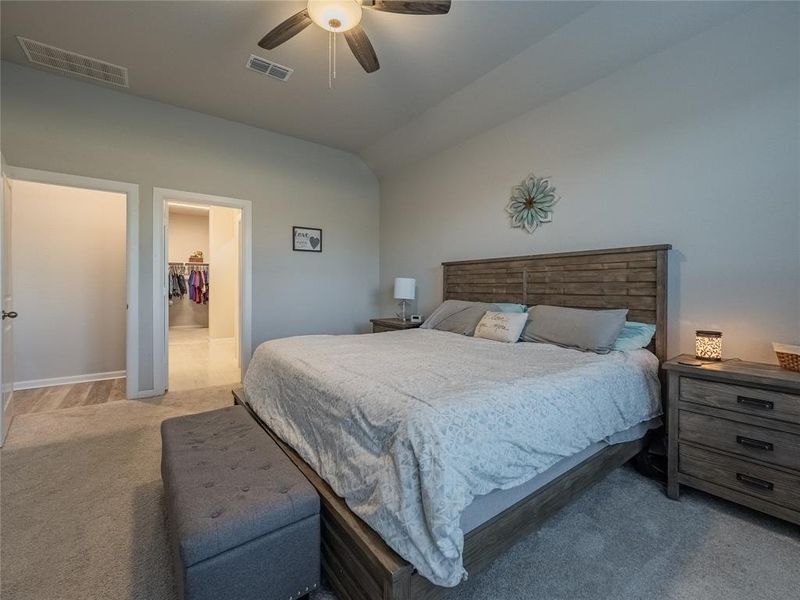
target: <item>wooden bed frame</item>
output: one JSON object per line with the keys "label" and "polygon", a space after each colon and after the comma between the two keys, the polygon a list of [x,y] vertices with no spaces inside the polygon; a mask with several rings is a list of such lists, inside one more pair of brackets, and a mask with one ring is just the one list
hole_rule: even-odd
{"label": "wooden bed frame", "polygon": [[[629,308],[629,319],[656,324],[656,330],[652,350],[662,363],[666,357],[667,313],[667,253],[671,246],[660,245],[443,263],[443,299],[540,304],[585,308]],[[242,390],[234,391],[235,402],[244,406],[315,487],[321,498],[323,574],[341,600],[422,600],[444,598],[454,589],[435,586],[392,550],[373,530],[357,517],[321,478],[254,413]],[[521,539],[539,527],[544,520],[580,495],[583,491],[644,449],[644,440],[637,440],[607,447],[464,536],[464,566],[471,575],[480,572]]]}

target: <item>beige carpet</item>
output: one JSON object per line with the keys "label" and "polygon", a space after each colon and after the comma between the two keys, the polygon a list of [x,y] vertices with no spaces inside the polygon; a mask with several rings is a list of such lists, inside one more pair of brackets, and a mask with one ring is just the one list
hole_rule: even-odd
{"label": "beige carpet", "polygon": [[[123,401],[21,416],[14,423],[1,457],[0,503],[0,595],[3,600],[176,600],[163,523],[159,424],[166,417],[229,405],[231,398],[228,386],[174,393],[150,402]],[[797,527],[688,489],[677,503],[666,498],[661,485],[625,468],[619,469],[492,565],[487,571],[469,579],[453,596],[454,600],[563,600],[592,599],[739,600],[796,598],[800,583],[800,535]],[[332,594],[318,593],[312,600],[333,600]]]}
{"label": "beige carpet", "polygon": [[157,399],[145,401],[124,401],[20,416],[14,419],[7,441],[0,454],[0,596],[5,600],[114,600],[118,599],[171,600],[175,597],[164,531],[160,470],[160,422],[166,418],[232,404],[230,385],[169,394]]}

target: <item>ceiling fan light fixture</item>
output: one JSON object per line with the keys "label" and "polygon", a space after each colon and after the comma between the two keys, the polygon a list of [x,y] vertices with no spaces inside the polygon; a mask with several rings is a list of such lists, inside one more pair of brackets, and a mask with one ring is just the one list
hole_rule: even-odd
{"label": "ceiling fan light fixture", "polygon": [[378,70],[380,66],[377,56],[366,32],[360,24],[363,8],[384,12],[411,15],[444,15],[450,11],[451,0],[307,0],[306,7],[283,21],[263,36],[257,45],[266,50],[272,50],[291,39],[313,23],[329,33],[329,88],[335,76],[336,52],[336,33],[343,33],[346,42],[358,62],[367,73],[372,73]]}
{"label": "ceiling fan light fixture", "polygon": [[307,8],[308,15],[313,22],[327,31],[337,33],[347,31],[358,25],[362,17],[362,8],[360,0],[309,0]]}

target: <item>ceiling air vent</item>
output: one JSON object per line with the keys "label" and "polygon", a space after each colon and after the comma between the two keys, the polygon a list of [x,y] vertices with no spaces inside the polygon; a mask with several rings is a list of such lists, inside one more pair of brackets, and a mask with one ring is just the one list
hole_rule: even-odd
{"label": "ceiling air vent", "polygon": [[30,62],[39,65],[121,87],[129,87],[127,68],[45,44],[23,37],[17,36],[18,41]]}
{"label": "ceiling air vent", "polygon": [[281,81],[287,81],[293,72],[293,69],[269,61],[255,55],[250,55],[246,65],[247,68],[256,72]]}

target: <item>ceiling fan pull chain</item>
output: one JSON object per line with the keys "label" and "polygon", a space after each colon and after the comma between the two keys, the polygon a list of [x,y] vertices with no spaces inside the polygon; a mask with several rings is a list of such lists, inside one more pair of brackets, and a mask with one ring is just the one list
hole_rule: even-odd
{"label": "ceiling fan pull chain", "polygon": [[329,74],[329,89],[332,89],[332,84],[336,77],[336,31],[329,31],[329,45],[328,49],[329,53],[328,60]]}

